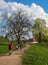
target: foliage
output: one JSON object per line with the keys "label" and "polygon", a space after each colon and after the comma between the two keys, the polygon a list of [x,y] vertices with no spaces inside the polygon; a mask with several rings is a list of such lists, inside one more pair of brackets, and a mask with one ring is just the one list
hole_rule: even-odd
{"label": "foliage", "polygon": [[37,18],[34,22],[34,24],[32,32],[34,36],[38,41],[39,42],[41,42],[44,38],[46,30],[46,23],[44,19],[41,19]]}
{"label": "foliage", "polygon": [[45,35],[45,39],[48,43],[48,27],[46,27]]}

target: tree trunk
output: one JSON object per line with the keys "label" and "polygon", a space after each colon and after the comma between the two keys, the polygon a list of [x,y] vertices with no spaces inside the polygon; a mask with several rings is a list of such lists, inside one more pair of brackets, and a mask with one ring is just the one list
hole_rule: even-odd
{"label": "tree trunk", "polygon": [[40,44],[41,42],[41,32],[39,32],[39,40],[38,40]]}
{"label": "tree trunk", "polygon": [[19,37],[17,41],[18,41],[18,48],[22,49],[22,43],[20,39]]}
{"label": "tree trunk", "polygon": [[20,44],[20,39],[18,38],[17,42],[18,40],[18,44]]}

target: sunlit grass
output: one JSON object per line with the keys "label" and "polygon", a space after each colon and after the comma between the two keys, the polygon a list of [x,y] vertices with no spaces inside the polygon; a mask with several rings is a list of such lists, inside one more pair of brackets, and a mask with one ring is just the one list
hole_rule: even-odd
{"label": "sunlit grass", "polygon": [[23,65],[48,65],[48,48],[47,48],[44,46],[37,44],[32,44],[29,50],[27,50],[23,56]]}

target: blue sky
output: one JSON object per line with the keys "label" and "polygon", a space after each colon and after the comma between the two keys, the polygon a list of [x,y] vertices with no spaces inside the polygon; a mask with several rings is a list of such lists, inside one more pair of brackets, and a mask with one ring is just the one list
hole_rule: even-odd
{"label": "blue sky", "polygon": [[48,0],[6,0],[4,1],[10,2],[14,1],[18,3],[23,3],[25,5],[29,5],[29,6],[33,3],[35,3],[40,6],[44,9],[47,14],[48,12]]}
{"label": "blue sky", "polygon": [[[2,28],[1,27],[5,25],[4,21],[3,20],[3,19],[6,20],[4,19],[7,14],[8,16],[8,17],[14,12],[18,13],[17,12],[17,10],[20,9],[25,11],[26,13],[27,11],[28,16],[31,16],[30,20],[31,18],[31,23],[33,18],[34,21],[36,18],[41,18],[45,19],[47,27],[48,25],[48,0],[0,0],[0,31],[0,35],[4,35],[5,34],[1,32]],[[25,5],[30,5],[28,7]]]}

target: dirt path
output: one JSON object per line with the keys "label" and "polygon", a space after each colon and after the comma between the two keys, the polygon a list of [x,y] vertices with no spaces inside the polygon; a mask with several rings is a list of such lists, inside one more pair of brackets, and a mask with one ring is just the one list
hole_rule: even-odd
{"label": "dirt path", "polygon": [[22,61],[21,57],[25,50],[27,50],[30,46],[26,44],[26,47],[21,50],[15,51],[11,54],[13,55],[7,56],[8,55],[4,56],[1,56],[0,59],[0,65],[22,65]]}

